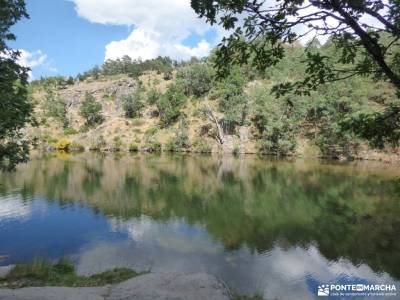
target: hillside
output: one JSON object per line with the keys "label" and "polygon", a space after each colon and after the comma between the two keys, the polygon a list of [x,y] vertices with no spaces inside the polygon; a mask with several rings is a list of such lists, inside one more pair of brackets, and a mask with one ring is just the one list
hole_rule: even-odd
{"label": "hillside", "polygon": [[[178,121],[165,128],[161,127],[156,105],[148,105],[142,109],[139,117],[133,118],[126,118],[123,106],[123,98],[136,92],[140,88],[138,82],[142,81],[145,91],[154,88],[162,93],[166,91],[167,87],[174,80],[164,80],[162,75],[150,72],[135,80],[124,75],[104,77],[98,80],[89,79],[63,88],[54,88],[53,92],[58,100],[65,102],[67,107],[66,117],[69,124],[68,129],[64,128],[57,118],[51,117],[44,121],[39,121],[40,126],[29,129],[29,135],[37,140],[38,147],[46,149],[57,148],[67,141],[77,145],[81,145],[87,150],[118,151],[126,151],[133,150],[132,146],[137,146],[138,150],[149,151],[160,142],[163,147],[180,132],[181,122]],[[201,133],[215,125],[195,114],[201,106],[207,103],[213,106],[212,102],[205,100],[197,103],[189,102],[182,108],[182,113],[185,117],[185,128],[192,146],[181,150],[207,152],[232,152],[234,145],[242,145],[248,151],[255,152],[254,141],[235,135],[229,136],[229,145],[232,149],[227,149],[228,145],[221,149],[220,145],[210,132],[205,134]],[[85,129],[85,121],[78,112],[87,93],[93,96],[102,106],[103,122],[97,126]],[[48,116],[42,107],[46,97],[46,91],[40,87],[33,89],[32,96],[36,104],[35,116],[40,120],[44,120]],[[241,131],[246,133],[250,128],[244,127]]]}
{"label": "hillside", "polygon": [[[193,61],[178,65],[158,59],[149,62],[136,62],[129,59],[106,62],[101,69],[97,67],[74,79],[50,78],[32,82],[30,86],[30,96],[35,105],[35,116],[38,126],[27,128],[27,135],[32,138],[37,149],[75,151],[82,150],[117,151],[178,151],[224,153],[259,153],[277,155],[295,155],[307,157],[326,157],[342,159],[360,158],[369,159],[398,160],[399,148],[386,144],[379,150],[371,148],[368,141],[364,140],[351,130],[343,130],[342,121],[364,113],[372,113],[390,105],[394,98],[394,92],[387,83],[374,81],[364,78],[357,78],[326,86],[308,96],[287,95],[278,99],[270,93],[273,85],[302,72],[289,57],[264,75],[257,74],[246,66],[232,70],[231,75],[220,81],[215,80],[212,64],[208,61]],[[86,115],[82,111],[82,107],[86,108]]]}

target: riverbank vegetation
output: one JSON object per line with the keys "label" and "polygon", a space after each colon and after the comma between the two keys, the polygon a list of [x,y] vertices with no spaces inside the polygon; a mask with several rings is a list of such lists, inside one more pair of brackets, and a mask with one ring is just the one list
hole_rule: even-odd
{"label": "riverbank vegetation", "polygon": [[38,258],[31,263],[19,264],[14,267],[4,278],[0,279],[0,285],[9,288],[18,288],[34,286],[34,287],[47,286],[79,287],[102,286],[108,284],[113,284],[122,282],[141,274],[131,269],[123,268],[118,268],[98,274],[87,276],[80,276],[76,274],[74,264],[66,259],[60,259],[56,262],[52,262],[46,259]]}

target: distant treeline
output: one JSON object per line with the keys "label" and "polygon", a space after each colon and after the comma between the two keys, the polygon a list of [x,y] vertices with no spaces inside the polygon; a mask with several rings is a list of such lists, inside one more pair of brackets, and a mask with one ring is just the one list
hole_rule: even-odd
{"label": "distant treeline", "polygon": [[175,68],[189,64],[201,62],[202,60],[194,57],[187,61],[181,61],[179,62],[168,57],[162,57],[160,56],[154,59],[145,60],[137,59],[133,59],[127,55],[115,60],[107,60],[100,66],[97,65],[82,74],[80,73],[75,77],[55,76],[43,77],[38,80],[31,81],[31,85],[40,85],[45,84],[63,86],[71,85],[78,81],[83,81],[89,78],[96,80],[101,76],[108,76],[125,74],[133,78],[136,78],[148,71],[154,71],[160,74],[164,74],[164,79],[168,80],[172,78],[172,72]]}

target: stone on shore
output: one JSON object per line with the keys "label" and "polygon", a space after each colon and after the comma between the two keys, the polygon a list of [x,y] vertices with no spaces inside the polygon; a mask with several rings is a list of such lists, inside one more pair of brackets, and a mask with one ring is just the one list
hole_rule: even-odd
{"label": "stone on shore", "polygon": [[0,289],[0,300],[140,300],[204,300],[230,300],[229,292],[221,282],[213,275],[202,273],[188,274],[166,273],[151,273],[145,275],[139,276],[118,284],[101,287],[79,288],[55,287],[34,287],[18,289]]}
{"label": "stone on shore", "polygon": [[16,290],[8,289],[0,289],[0,300],[105,300],[104,295],[106,295],[107,287],[81,288],[53,287],[28,287],[30,288],[14,289]]}
{"label": "stone on shore", "polygon": [[0,269],[0,278],[4,278],[14,267],[14,265],[9,265],[7,266],[1,266]]}

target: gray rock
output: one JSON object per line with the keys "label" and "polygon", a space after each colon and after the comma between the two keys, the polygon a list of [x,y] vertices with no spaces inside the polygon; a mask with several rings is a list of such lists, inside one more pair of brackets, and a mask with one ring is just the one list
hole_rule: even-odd
{"label": "gray rock", "polygon": [[55,287],[33,287],[31,288],[25,288],[12,290],[8,289],[0,289],[0,300],[105,300],[104,296],[107,292],[107,287],[85,288],[77,288]]}
{"label": "gray rock", "polygon": [[150,273],[127,281],[117,285],[112,288],[109,297],[106,299],[113,300],[137,300],[184,300],[188,299],[193,300],[229,300],[228,292],[222,283],[214,276],[205,273],[189,274],[159,273]]}
{"label": "gray rock", "polygon": [[4,278],[11,270],[14,266],[15,265],[7,265],[9,266],[4,266],[0,267],[0,278]]}
{"label": "gray rock", "polygon": [[221,282],[214,276],[205,273],[189,274],[163,273],[152,273],[143,275],[113,286],[90,288],[43,287],[25,288],[13,290],[7,289],[0,289],[0,300],[103,300],[188,300],[230,300],[229,292]]}

